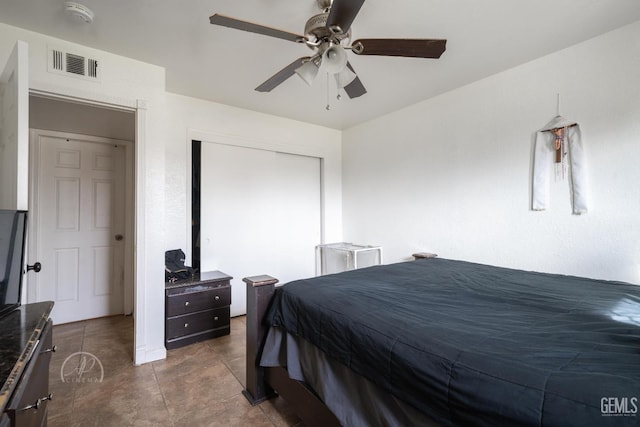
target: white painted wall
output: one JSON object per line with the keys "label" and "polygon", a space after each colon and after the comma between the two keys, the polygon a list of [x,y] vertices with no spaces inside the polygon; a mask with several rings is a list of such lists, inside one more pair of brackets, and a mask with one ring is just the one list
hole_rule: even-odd
{"label": "white painted wall", "polygon": [[[344,240],[384,246],[385,262],[405,261],[415,251],[433,251],[444,257],[474,261],[504,266],[640,283],[640,166],[640,22],[631,25],[348,130],[343,135]],[[556,93],[561,95],[561,114],[579,122],[583,132],[589,171],[591,211],[583,216],[571,216],[568,181],[552,183],[551,207],[546,212],[531,212],[529,208],[533,132],[556,115]]]}
{"label": "white painted wall", "polygon": [[20,40],[15,45],[6,61],[0,63],[0,181],[3,185],[0,189],[0,207],[4,209],[13,209],[26,210],[28,206],[28,120],[27,116],[29,108],[28,89],[29,65],[28,60],[28,45]]}

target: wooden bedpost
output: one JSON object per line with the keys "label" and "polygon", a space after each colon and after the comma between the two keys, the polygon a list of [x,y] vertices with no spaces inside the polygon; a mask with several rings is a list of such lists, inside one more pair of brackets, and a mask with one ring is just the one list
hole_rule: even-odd
{"label": "wooden bedpost", "polygon": [[258,366],[268,327],[262,323],[265,314],[269,306],[275,290],[275,285],[279,280],[267,275],[248,277],[243,279],[247,286],[246,344],[246,384],[243,394],[252,405],[256,405],[276,395],[275,388],[277,392],[303,421],[308,427],[340,427],[340,423],[330,409],[325,406],[321,399],[303,383],[289,378],[286,368],[282,367],[263,368]]}
{"label": "wooden bedpost", "polygon": [[253,406],[258,404],[275,395],[273,391],[266,383],[264,377],[265,373],[263,368],[258,365],[267,329],[262,323],[263,319],[275,290],[275,285],[279,280],[267,275],[261,275],[244,278],[247,288],[246,342],[246,384],[243,394]]}

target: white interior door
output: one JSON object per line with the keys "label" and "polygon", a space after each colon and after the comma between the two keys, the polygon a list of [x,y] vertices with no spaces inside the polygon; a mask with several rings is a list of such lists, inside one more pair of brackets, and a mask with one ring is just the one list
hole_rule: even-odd
{"label": "white interior door", "polygon": [[37,253],[43,269],[36,277],[36,301],[55,300],[52,317],[57,324],[123,313],[124,247],[124,208],[125,146],[112,143],[107,139],[74,136],[64,137],[39,134],[35,142],[38,168],[37,191],[35,207],[37,220]]}
{"label": "white interior door", "polygon": [[298,278],[313,276],[315,271],[315,246],[321,242],[321,200],[320,159],[316,158],[207,142],[203,142],[201,153],[201,269],[205,271],[217,269],[233,276],[231,316],[246,314],[246,288],[242,278],[262,274],[269,274],[284,282]]}
{"label": "white interior door", "polygon": [[28,154],[29,146],[28,127],[29,113],[28,100],[28,45],[24,42],[18,40],[0,76],[0,95],[1,99],[0,118],[0,208],[28,210]]}

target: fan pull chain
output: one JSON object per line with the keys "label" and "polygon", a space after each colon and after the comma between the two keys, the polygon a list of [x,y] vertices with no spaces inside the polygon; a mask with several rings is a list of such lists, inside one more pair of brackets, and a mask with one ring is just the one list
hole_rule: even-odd
{"label": "fan pull chain", "polygon": [[[331,90],[330,80],[330,75],[331,74],[327,73],[326,90],[326,100],[327,98],[326,110],[331,110],[330,100],[331,98],[330,90]],[[342,97],[340,93],[340,88],[336,82],[336,89],[337,93],[336,96],[336,100],[339,101],[343,98]]]}
{"label": "fan pull chain", "polygon": [[328,112],[331,108],[330,103],[330,96],[329,77],[329,73],[326,73],[326,98],[327,100],[326,109]]}

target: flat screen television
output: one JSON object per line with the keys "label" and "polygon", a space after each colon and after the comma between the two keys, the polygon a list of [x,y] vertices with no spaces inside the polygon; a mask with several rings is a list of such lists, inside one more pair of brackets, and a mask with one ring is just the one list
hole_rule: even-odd
{"label": "flat screen television", "polygon": [[10,312],[20,305],[22,288],[27,216],[27,211],[5,210],[0,210],[0,317]]}

